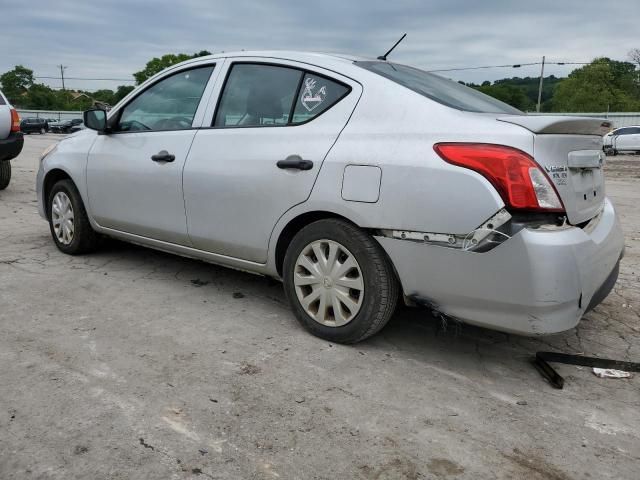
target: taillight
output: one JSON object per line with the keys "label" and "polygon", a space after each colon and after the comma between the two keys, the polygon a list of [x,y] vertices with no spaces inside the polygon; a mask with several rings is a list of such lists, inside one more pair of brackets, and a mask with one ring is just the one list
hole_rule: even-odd
{"label": "taillight", "polygon": [[20,130],[20,118],[18,112],[13,108],[10,109],[11,115],[11,127],[10,131],[13,132],[19,132]]}
{"label": "taillight", "polygon": [[564,207],[554,187],[547,176],[531,156],[520,150],[506,146],[491,144],[461,143],[441,143],[434,145],[434,150],[448,163],[473,170],[484,176],[496,189],[504,201],[507,208],[530,211],[564,211]]}

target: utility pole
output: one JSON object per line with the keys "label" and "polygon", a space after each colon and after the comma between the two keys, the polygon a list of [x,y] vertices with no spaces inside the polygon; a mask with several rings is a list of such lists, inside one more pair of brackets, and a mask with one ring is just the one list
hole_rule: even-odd
{"label": "utility pole", "polygon": [[67,67],[61,64],[59,66],[61,74],[62,88],[63,91],[65,91],[64,75],[64,71]]}
{"label": "utility pole", "polygon": [[538,99],[537,104],[536,110],[539,114],[541,107],[541,100],[543,84],[544,71],[545,61],[545,56],[543,56],[542,59],[541,67],[541,71],[539,83]]}

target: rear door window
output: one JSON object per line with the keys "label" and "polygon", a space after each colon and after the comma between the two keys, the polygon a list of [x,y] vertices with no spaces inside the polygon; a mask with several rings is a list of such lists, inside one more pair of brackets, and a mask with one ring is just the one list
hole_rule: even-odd
{"label": "rear door window", "polygon": [[509,114],[522,115],[521,111],[503,102],[457,82],[408,66],[382,61],[356,61],[354,64],[375,73],[441,104],[460,110],[472,112]]}
{"label": "rear door window", "polygon": [[214,121],[214,127],[248,127],[285,125],[290,123],[293,103],[300,84],[303,72],[297,69],[280,66],[261,64],[246,64],[238,63],[233,65],[226,80]]}
{"label": "rear door window", "polygon": [[0,94],[0,105],[6,105],[6,101],[5,101],[3,96],[4,95]]}
{"label": "rear door window", "polygon": [[250,63],[235,63],[231,67],[220,98],[212,127],[256,127],[298,125],[310,121],[329,109],[348,94],[351,88],[335,80],[302,69],[281,65]]}

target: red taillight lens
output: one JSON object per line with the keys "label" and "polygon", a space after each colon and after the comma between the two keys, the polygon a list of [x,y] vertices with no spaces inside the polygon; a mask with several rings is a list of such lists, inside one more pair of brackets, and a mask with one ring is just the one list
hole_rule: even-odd
{"label": "red taillight lens", "polygon": [[14,108],[10,108],[11,116],[11,127],[10,131],[12,132],[16,132],[20,131],[20,118],[17,112]]}
{"label": "red taillight lens", "polygon": [[524,152],[514,148],[500,145],[468,143],[441,143],[434,145],[434,150],[448,163],[473,170],[484,176],[496,189],[508,208],[531,211],[564,211],[563,205],[555,189],[544,172],[540,168],[533,158]]}

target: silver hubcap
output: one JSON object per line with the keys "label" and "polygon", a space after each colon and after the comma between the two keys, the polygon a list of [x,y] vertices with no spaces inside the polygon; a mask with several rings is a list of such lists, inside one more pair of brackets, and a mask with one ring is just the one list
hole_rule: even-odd
{"label": "silver hubcap", "polygon": [[51,211],[53,228],[57,239],[60,243],[67,245],[72,242],[74,234],[74,214],[70,199],[65,192],[59,191],[53,198]]}
{"label": "silver hubcap", "polygon": [[361,308],[364,297],[364,284],[362,272],[354,256],[343,246],[335,241],[323,239],[315,241],[305,247],[296,261],[294,275],[294,285],[298,300],[308,315],[316,321],[325,326],[336,327],[342,326],[350,322],[357,314]]}

